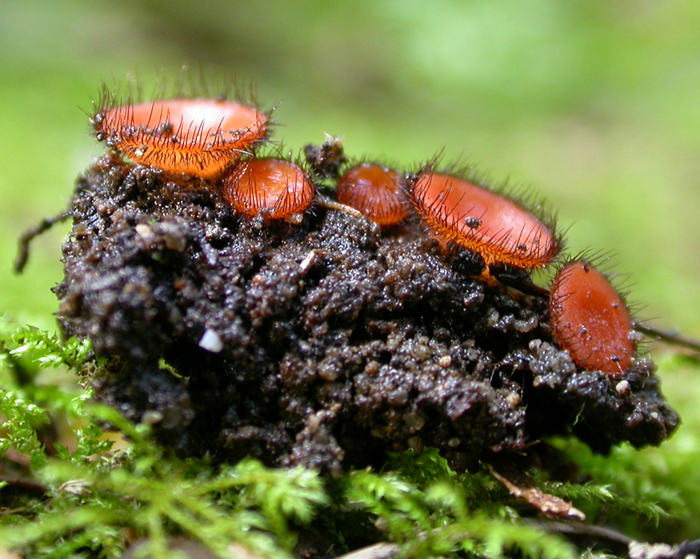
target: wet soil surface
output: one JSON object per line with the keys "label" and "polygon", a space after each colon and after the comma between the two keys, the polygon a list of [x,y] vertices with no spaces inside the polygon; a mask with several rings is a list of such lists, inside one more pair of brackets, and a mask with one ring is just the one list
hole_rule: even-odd
{"label": "wet soil surface", "polygon": [[366,219],[318,206],[307,212],[302,224],[265,223],[236,216],[216,188],[195,179],[173,181],[151,168],[129,165],[110,153],[94,164],[79,180],[72,207],[73,229],[63,248],[65,278],[55,290],[60,302],[58,317],[66,335],[91,339],[96,355],[108,357],[108,365],[91,379],[98,398],[121,410],[129,419],[152,423],[159,440],[182,456],[207,454],[231,462],[250,454],[270,465],[319,467],[335,475],[348,466],[382,465],[388,451],[437,447],[456,470],[475,469],[479,460],[494,454],[523,453],[545,435],[573,434],[601,453],[623,440],[638,446],[659,444],[676,428],[678,416],[662,399],[652,362],[639,358],[624,375],[616,377],[580,370],[552,341],[546,295],[480,282],[481,262],[468,252],[446,253],[415,220],[384,233]]}

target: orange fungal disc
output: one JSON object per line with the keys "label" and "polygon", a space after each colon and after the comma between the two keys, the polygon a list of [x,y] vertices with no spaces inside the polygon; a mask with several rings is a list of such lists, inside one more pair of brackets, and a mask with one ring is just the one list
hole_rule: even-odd
{"label": "orange fungal disc", "polygon": [[550,263],[559,252],[560,244],[554,233],[532,214],[513,201],[482,186],[450,174],[421,171],[409,187],[410,198],[418,214],[443,244],[450,242],[479,254],[483,259],[487,268],[495,264],[503,264],[523,269],[541,268]]}
{"label": "orange fungal disc", "polygon": [[379,225],[384,226],[393,225],[403,220],[408,214],[408,208],[404,193],[404,178],[395,170],[373,163],[362,163],[351,168],[338,180],[337,195],[338,202],[352,207],[358,210],[364,215]]}
{"label": "orange fungal disc", "polygon": [[554,337],[559,346],[569,351],[574,362],[585,370],[598,370],[612,375],[624,373],[629,367],[635,351],[635,343],[630,335],[633,327],[631,318],[623,300],[604,275],[596,270],[589,262],[578,260],[567,264],[558,273],[553,283],[550,293],[550,312]]}
{"label": "orange fungal disc", "polygon": [[260,215],[268,219],[284,219],[293,223],[300,223],[304,212],[312,202],[315,194],[315,187],[303,169],[296,164],[283,160],[271,158],[244,160],[233,167],[226,175],[223,182],[223,195],[236,211],[251,217]]}
{"label": "orange fungal disc", "polygon": [[266,114],[253,107],[233,101],[205,99],[172,99],[140,104],[127,104],[101,108],[91,120],[98,139],[135,162],[157,168],[170,173],[179,173],[209,179],[217,179],[229,164],[265,139],[269,122]]}

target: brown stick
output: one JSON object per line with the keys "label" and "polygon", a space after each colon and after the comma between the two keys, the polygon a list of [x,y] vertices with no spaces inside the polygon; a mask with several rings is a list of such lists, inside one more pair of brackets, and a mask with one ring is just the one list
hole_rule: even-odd
{"label": "brown stick", "polygon": [[34,238],[48,230],[54,225],[68,219],[71,215],[71,211],[65,211],[58,215],[44,219],[35,226],[24,232],[19,239],[18,244],[18,250],[17,257],[14,264],[14,269],[15,273],[21,273],[26,265],[29,255],[29,245]]}
{"label": "brown stick", "polygon": [[683,347],[699,352],[700,352],[700,341],[685,337],[673,332],[669,332],[635,322],[633,325],[633,329],[651,338],[655,338],[666,343]]}

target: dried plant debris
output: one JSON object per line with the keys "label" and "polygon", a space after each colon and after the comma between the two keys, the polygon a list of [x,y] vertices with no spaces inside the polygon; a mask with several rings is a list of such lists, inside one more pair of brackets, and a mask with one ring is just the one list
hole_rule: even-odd
{"label": "dried plant debris", "polygon": [[512,496],[529,504],[542,513],[549,516],[574,519],[582,521],[586,520],[585,514],[563,499],[543,492],[536,484],[534,480],[513,468],[509,468],[506,476],[503,471],[499,471],[490,464],[487,464],[487,468],[491,475],[505,487]]}
{"label": "dried plant debris", "polygon": [[[72,206],[73,230],[63,249],[65,278],[55,290],[60,302],[58,317],[66,335],[90,339],[96,355],[109,357],[109,365],[90,377],[98,398],[121,410],[129,419],[152,423],[160,441],[184,456],[206,454],[231,462],[250,454],[270,465],[318,467],[337,475],[346,467],[384,464],[387,451],[435,446],[456,470],[474,469],[493,453],[527,453],[542,436],[572,433],[601,453],[624,440],[638,447],[663,442],[679,423],[676,413],[662,400],[652,361],[639,357],[622,376],[581,370],[553,344],[546,291],[513,289],[479,279],[484,261],[464,250],[448,251],[430,237],[415,218],[383,233],[367,219],[318,205],[297,224],[240,217],[226,203],[220,190],[196,178],[173,178],[108,153],[79,179]],[[332,200],[334,191],[319,187],[322,194]]]}

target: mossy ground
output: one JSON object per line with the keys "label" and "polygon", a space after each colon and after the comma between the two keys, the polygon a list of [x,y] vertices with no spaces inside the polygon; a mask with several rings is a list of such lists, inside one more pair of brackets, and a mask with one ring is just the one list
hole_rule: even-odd
{"label": "mossy ground", "polygon": [[[100,150],[87,135],[86,116],[101,80],[136,70],[150,77],[154,68],[204,67],[209,77],[234,72],[255,83],[262,102],[284,101],[275,115],[288,124],[284,135],[293,148],[326,132],[343,135],[354,153],[382,154],[409,165],[445,147],[448,157],[466,156],[499,177],[512,176],[532,184],[558,208],[562,223],[575,223],[567,235],[573,252],[592,247],[618,252],[616,271],[632,273],[635,301],[645,302],[644,317],[662,317],[662,322],[697,337],[700,261],[697,257],[699,149],[698,71],[700,5],[693,0],[663,3],[555,2],[545,0],[519,5],[506,1],[438,2],[425,9],[404,2],[340,1],[320,8],[318,2],[204,2],[196,10],[186,1],[97,3],[33,0],[4,3],[0,26],[0,102],[5,110],[0,125],[2,227],[0,307],[17,320],[55,333],[55,298],[49,291],[63,277],[57,251],[69,228],[57,229],[36,243],[26,275],[15,277],[10,272],[18,232],[64,207],[73,179]],[[676,542],[700,535],[700,422],[697,360],[656,349],[665,396],[684,419],[676,434],[659,448],[636,450],[624,444],[604,458],[567,439],[566,454],[580,466],[581,479],[607,485],[609,500],[570,497],[592,520],[616,526],[638,539]],[[55,409],[81,407],[72,374],[54,360],[32,363],[48,350],[20,351],[5,360],[2,387],[49,411],[53,423],[63,415]],[[24,532],[43,540],[38,556],[70,541],[37,529],[53,499],[22,508]],[[671,513],[657,523],[615,507],[648,499]],[[47,337],[36,332],[14,342],[7,331],[2,334],[7,351]],[[107,534],[118,534],[125,523],[96,523]],[[90,478],[91,460],[74,477]],[[498,530],[493,530],[490,551],[498,550]],[[58,428],[71,442],[77,422],[69,429]],[[19,531],[14,525],[3,533],[4,542]],[[47,478],[52,491],[62,486],[59,478]],[[492,518],[508,518],[512,511],[499,509]],[[402,506],[393,504],[387,509],[401,517]],[[104,503],[102,493],[84,498]]]}
{"label": "mossy ground", "polygon": [[[235,466],[213,463],[211,459],[179,459],[153,441],[149,424],[131,424],[113,409],[97,406],[70,384],[71,370],[102,366],[87,343],[74,341],[64,343],[37,329],[23,329],[4,321],[3,328],[2,412],[7,419],[2,430],[3,476],[0,540],[5,548],[19,552],[22,557],[120,557],[125,549],[146,536],[153,557],[171,557],[168,545],[196,542],[222,557],[230,556],[232,541],[264,557],[332,557],[379,541],[392,542],[411,557],[456,556],[575,558],[585,551],[588,557],[608,550],[624,556],[625,546],[596,532],[569,540],[558,528],[515,500],[486,472],[455,474],[436,451],[392,453],[382,471],[356,470],[334,479],[303,468],[274,470],[248,458]],[[692,537],[698,506],[692,477],[699,451],[682,431],[672,452],[638,451],[624,445],[606,457],[596,455],[573,439],[552,439],[549,466],[530,470],[545,491],[570,500],[587,514],[590,527],[601,524],[634,539],[676,542]],[[122,434],[115,447],[103,429],[107,424]],[[53,371],[53,382],[45,383],[44,371]],[[60,390],[55,381],[64,378]]]}

